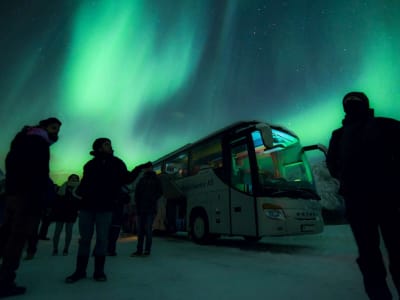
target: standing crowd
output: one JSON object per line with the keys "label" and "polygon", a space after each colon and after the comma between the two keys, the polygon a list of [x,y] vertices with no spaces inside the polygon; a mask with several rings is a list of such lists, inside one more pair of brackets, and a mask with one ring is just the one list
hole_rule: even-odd
{"label": "standing crowd", "polygon": [[[50,146],[58,140],[58,135],[62,122],[53,117],[41,121],[35,126],[25,126],[15,137],[11,143],[10,150],[6,158],[6,172],[3,220],[0,229],[0,255],[2,262],[0,269],[0,298],[26,293],[26,288],[15,284],[16,275],[24,248],[28,249],[26,259],[32,259],[36,251],[36,246],[39,239],[47,239],[49,220],[55,221],[55,230],[53,238],[53,255],[58,255],[61,232],[65,227],[65,239],[62,255],[68,255],[74,223],[78,220],[80,238],[77,254],[75,271],[65,279],[67,283],[73,283],[85,277],[90,254],[94,255],[94,270],[93,279],[97,281],[107,281],[104,269],[107,255],[116,255],[116,245],[123,219],[122,211],[129,198],[123,189],[124,185],[131,183],[144,173],[136,185],[141,191],[135,199],[142,209],[139,236],[140,245],[146,240],[145,254],[150,254],[152,237],[151,228],[155,213],[155,204],[162,193],[160,181],[153,170],[150,162],[140,165],[129,171],[123,161],[114,155],[111,140],[107,138],[99,138],[94,141],[90,154],[94,157],[84,165],[82,178],[75,174],[71,174],[63,185],[58,189],[49,177]],[[92,240],[95,232],[95,244],[91,252]],[[146,196],[151,198],[148,206]],[[53,207],[50,214],[48,207]]]}
{"label": "standing crowd", "polygon": [[[137,249],[130,256],[150,255],[152,244],[152,226],[157,208],[157,201],[162,194],[161,182],[153,170],[151,163],[142,164],[129,171],[123,161],[114,155],[111,140],[107,138],[99,138],[94,141],[91,153],[94,157],[84,165],[82,178],[72,173],[66,182],[56,191],[49,175],[50,145],[57,141],[61,123],[57,118],[41,120],[37,126],[26,126],[15,136],[6,159],[6,171],[4,220],[0,230],[0,255],[2,259],[0,270],[0,298],[25,293],[26,288],[16,285],[15,280],[24,246],[28,243],[28,258],[34,255],[38,238],[38,227],[49,201],[54,202],[52,217],[56,223],[53,241],[53,255],[58,255],[60,235],[64,226],[65,232],[63,255],[68,255],[73,225],[79,216],[79,243],[75,271],[65,279],[67,283],[73,283],[85,277],[90,254],[94,256],[94,281],[107,281],[104,268],[107,255],[116,255],[116,244],[123,220],[123,207],[128,201],[123,186],[137,180],[135,198],[137,213]],[[387,272],[380,248],[381,237],[387,250],[389,261],[389,271],[397,291],[400,296],[400,193],[397,186],[400,181],[400,122],[391,118],[375,117],[367,96],[361,92],[352,92],[345,95],[342,102],[345,115],[341,127],[332,132],[326,162],[331,175],[340,181],[340,194],[344,197],[347,217],[359,252],[357,263],[361,272],[366,293],[371,300],[388,300],[393,298],[386,280]],[[45,238],[46,224],[43,220],[40,238]],[[95,247],[91,249],[94,232],[96,232]]]}

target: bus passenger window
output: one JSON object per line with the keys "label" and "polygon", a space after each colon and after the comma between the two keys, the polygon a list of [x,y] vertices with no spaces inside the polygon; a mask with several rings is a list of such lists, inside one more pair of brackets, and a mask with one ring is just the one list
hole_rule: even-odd
{"label": "bus passenger window", "polygon": [[201,170],[210,167],[214,169],[218,168],[222,168],[222,161],[223,163],[222,154],[222,146],[219,138],[210,141],[207,143],[193,148],[192,153],[191,159],[190,168],[191,175],[195,175]]}
{"label": "bus passenger window", "polygon": [[173,158],[166,161],[166,166],[165,170],[167,174],[172,175],[173,178],[182,178],[187,176],[188,164],[188,157],[187,153],[183,153],[178,156]]}
{"label": "bus passenger window", "polygon": [[160,175],[162,172],[162,165],[160,164],[155,165],[153,167],[153,171],[158,175]]}

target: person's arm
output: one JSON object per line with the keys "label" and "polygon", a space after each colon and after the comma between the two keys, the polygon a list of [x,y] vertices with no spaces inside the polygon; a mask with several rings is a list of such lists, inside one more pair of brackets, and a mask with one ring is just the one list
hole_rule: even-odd
{"label": "person's arm", "polygon": [[89,169],[90,165],[88,164],[91,162],[87,163],[86,163],[84,167],[83,174],[82,178],[77,188],[73,189],[73,196],[79,199],[81,199],[87,195],[89,181],[88,177],[90,172]]}
{"label": "person's arm", "polygon": [[339,179],[340,175],[340,143],[342,132],[343,131],[340,129],[333,132],[331,137],[327,154],[326,161],[327,167],[332,177]]}

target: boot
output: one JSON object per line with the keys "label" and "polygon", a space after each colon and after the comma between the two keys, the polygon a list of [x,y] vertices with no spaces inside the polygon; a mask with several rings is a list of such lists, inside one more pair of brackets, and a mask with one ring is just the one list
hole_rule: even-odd
{"label": "boot", "polygon": [[93,276],[93,279],[97,281],[106,281],[107,279],[107,278],[104,272],[105,258],[107,257],[103,256],[96,256],[95,259],[95,268]]}
{"label": "boot", "polygon": [[386,281],[386,271],[383,262],[380,258],[375,261],[372,260],[368,261],[358,258],[357,261],[363,277],[364,288],[370,300],[392,300],[392,295]]}
{"label": "boot", "polygon": [[89,256],[77,256],[77,260],[76,269],[74,273],[66,278],[66,283],[73,283],[77,281],[86,277],[86,269],[88,264]]}
{"label": "boot", "polygon": [[24,287],[15,285],[15,283],[9,284],[4,284],[0,283],[0,298],[3,298],[12,296],[21,295],[25,293],[26,292],[26,288]]}

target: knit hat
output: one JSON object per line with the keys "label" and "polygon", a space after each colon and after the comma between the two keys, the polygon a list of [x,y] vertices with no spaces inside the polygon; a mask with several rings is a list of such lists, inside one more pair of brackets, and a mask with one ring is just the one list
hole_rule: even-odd
{"label": "knit hat", "polygon": [[55,123],[60,125],[61,126],[62,124],[60,120],[54,117],[51,117],[40,121],[39,124],[39,126],[44,128],[52,124],[56,124]]}
{"label": "knit hat", "polygon": [[93,151],[90,152],[90,154],[95,155],[96,152],[97,154],[97,152],[102,146],[105,142],[110,142],[111,144],[111,140],[107,138],[98,138],[93,142],[92,147]]}
{"label": "knit hat", "polygon": [[355,92],[350,92],[345,95],[343,99],[343,106],[345,113],[349,114],[354,113],[367,112],[369,108],[369,100],[367,96],[362,92],[357,92],[353,91]]}

